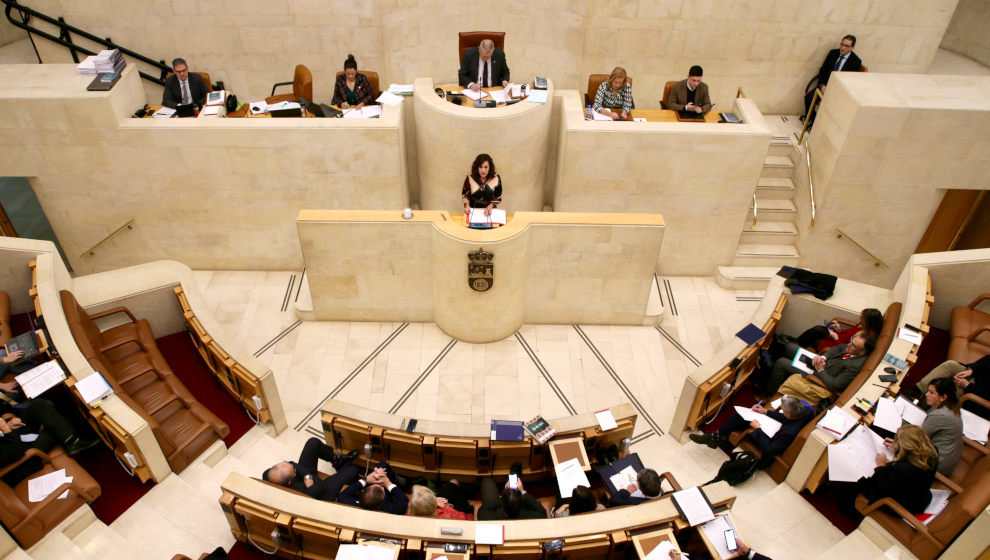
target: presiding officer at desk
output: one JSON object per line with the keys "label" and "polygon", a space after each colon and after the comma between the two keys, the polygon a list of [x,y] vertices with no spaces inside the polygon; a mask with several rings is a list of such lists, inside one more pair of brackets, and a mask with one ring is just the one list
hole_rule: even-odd
{"label": "presiding officer at desk", "polygon": [[631,112],[633,104],[631,85],[628,81],[625,69],[621,67],[615,67],[607,80],[601,83],[595,96],[593,110],[615,120],[626,120]]}
{"label": "presiding officer at desk", "polygon": [[357,72],[356,60],[352,54],[348,54],[344,64],[344,73],[336,77],[334,88],[334,94],[331,104],[344,108],[352,107],[360,109],[367,105],[374,104],[374,92],[370,83],[366,76]]}
{"label": "presiding officer at desk", "polygon": [[700,113],[706,113],[711,109],[712,105],[709,95],[709,88],[702,80],[703,70],[700,66],[694,65],[689,70],[688,78],[679,82],[672,87],[668,105],[670,109],[678,111],[686,111]]}
{"label": "presiding officer at desk", "polygon": [[490,155],[483,153],[477,156],[472,165],[471,173],[465,179],[462,189],[462,198],[464,206],[465,214],[469,214],[469,208],[484,208],[486,216],[490,215],[492,210],[501,202],[502,189],[500,177],[497,173],[494,162]]}
{"label": "presiding officer at desk", "polygon": [[494,43],[491,39],[485,39],[480,43],[479,47],[467,49],[464,53],[459,73],[459,85],[477,91],[484,87],[503,86],[508,85],[510,78],[510,71],[507,65],[504,52],[495,48]]}
{"label": "presiding officer at desk", "polygon": [[194,104],[201,107],[205,105],[208,88],[202,77],[197,74],[189,72],[187,62],[182,58],[176,58],[171,62],[174,74],[166,79],[163,96],[162,105],[173,109],[180,104]]}

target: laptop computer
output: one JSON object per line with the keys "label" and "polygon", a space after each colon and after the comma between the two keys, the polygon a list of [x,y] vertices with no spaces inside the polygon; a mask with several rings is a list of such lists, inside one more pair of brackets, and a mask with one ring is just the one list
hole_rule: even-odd
{"label": "laptop computer", "polygon": [[306,110],[316,117],[322,117],[327,118],[336,117],[340,117],[342,113],[340,110],[336,109],[329,105],[323,103],[319,104],[311,102],[306,105]]}
{"label": "laptop computer", "polygon": [[281,118],[302,117],[302,107],[296,107],[295,108],[291,108],[271,110],[269,112],[272,118]]}
{"label": "laptop computer", "polygon": [[4,345],[7,355],[8,355],[20,350],[24,351],[24,358],[29,358],[39,354],[39,350],[37,344],[37,337],[33,329],[7,340]]}
{"label": "laptop computer", "polygon": [[692,111],[677,111],[677,117],[679,121],[704,121],[705,117],[704,113],[699,113]]}
{"label": "laptop computer", "polygon": [[180,118],[184,118],[195,117],[196,115],[195,109],[196,105],[191,103],[189,104],[180,104],[176,106],[176,116]]}

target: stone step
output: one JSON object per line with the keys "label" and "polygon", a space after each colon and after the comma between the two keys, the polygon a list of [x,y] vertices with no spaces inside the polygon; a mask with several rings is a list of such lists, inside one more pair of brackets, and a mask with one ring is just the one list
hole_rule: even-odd
{"label": "stone step", "polygon": [[136,535],[135,539],[129,539],[103,523],[99,522],[90,525],[71,540],[88,554],[90,558],[96,559],[117,558],[123,551],[127,551],[128,557],[151,558],[155,556],[143,546],[142,539],[147,538],[147,534]]}
{"label": "stone step", "polygon": [[778,267],[753,267],[731,266],[720,266],[717,268],[716,281],[718,285],[726,289],[735,290],[764,290],[769,282],[780,268]]}
{"label": "stone step", "polygon": [[790,222],[781,222],[761,220],[753,228],[751,221],[746,224],[746,229],[742,230],[741,243],[748,244],[782,244],[793,245],[797,238],[797,229],[794,223]]}
{"label": "stone step", "polygon": [[68,537],[60,531],[56,530],[52,530],[41,540],[26,552],[34,560],[97,560],[97,556],[90,556],[81,548]]}
{"label": "stone step", "polygon": [[732,262],[732,266],[763,267],[787,265],[792,266],[796,265],[800,257],[796,248],[792,245],[755,244],[740,243]]}
{"label": "stone step", "polygon": [[[788,199],[765,199],[758,195],[757,200],[757,221],[792,221],[796,213],[796,208],[792,200]],[[752,223],[753,217],[753,208],[750,207],[745,227]]]}
{"label": "stone step", "polygon": [[757,183],[756,192],[759,199],[794,199],[795,187],[793,181],[788,177],[760,177]]}
{"label": "stone step", "polygon": [[790,158],[785,155],[768,155],[764,161],[764,166],[761,175],[765,177],[791,177],[794,170],[794,166]]}
{"label": "stone step", "polygon": [[777,156],[790,157],[794,152],[794,148],[791,140],[787,137],[783,137],[779,140],[775,137],[771,142],[768,148],[767,154],[770,156]]}

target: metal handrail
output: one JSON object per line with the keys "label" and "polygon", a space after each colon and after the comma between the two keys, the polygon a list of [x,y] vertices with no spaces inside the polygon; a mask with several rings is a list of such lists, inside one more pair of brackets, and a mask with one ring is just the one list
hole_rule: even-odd
{"label": "metal handrail", "polygon": [[798,139],[798,145],[800,146],[811,121],[811,116],[816,109],[822,98],[821,89],[816,88],[810,105],[807,114],[805,115],[804,124],[802,128],[801,133]]}
{"label": "metal handrail", "polygon": [[94,255],[96,249],[121,232],[126,229],[133,229],[135,220],[133,218],[109,234],[89,249],[80,254],[80,258]]}
{"label": "metal handrail", "polygon": [[882,267],[886,270],[889,270],[889,266],[851,237],[840,229],[836,227],[835,231],[839,239],[844,238],[846,239],[864,253],[870,257],[874,262],[874,266],[878,266]]}
{"label": "metal handrail", "polygon": [[754,191],[753,196],[753,219],[751,229],[755,229],[757,224],[757,220],[758,206],[756,193]]}
{"label": "metal handrail", "polygon": [[[28,32],[64,46],[69,49],[75,62],[80,63],[78,54],[92,55],[96,53],[72,42],[71,33],[110,49],[119,49],[121,54],[154,67],[160,71],[160,76],[157,77],[139,70],[140,77],[159,85],[164,85],[165,77],[172,69],[162,60],[154,60],[146,56],[116,44],[110,37],[102,38],[66,23],[62,17],[54,18],[36,10],[22,5],[16,0],[0,0],[6,5],[5,14],[8,20],[15,26]],[[30,18],[35,18],[57,27],[60,35],[55,35],[39,29],[29,24]],[[20,20],[12,14],[15,9],[20,12]]]}
{"label": "metal handrail", "polygon": [[746,96],[741,86],[737,89],[736,99],[737,98],[746,98]]}
{"label": "metal handrail", "polygon": [[812,230],[815,224],[816,212],[816,206],[812,173],[811,154],[810,141],[805,147],[805,158],[809,187],[810,209],[811,216],[808,231]]}

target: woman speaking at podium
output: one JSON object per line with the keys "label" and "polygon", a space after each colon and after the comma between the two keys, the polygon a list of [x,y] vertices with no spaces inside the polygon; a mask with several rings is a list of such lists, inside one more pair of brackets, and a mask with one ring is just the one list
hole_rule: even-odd
{"label": "woman speaking at podium", "polygon": [[471,173],[465,178],[462,189],[462,198],[466,216],[472,208],[484,208],[486,216],[491,214],[491,210],[495,208],[501,201],[502,189],[501,181],[492,158],[488,154],[482,153],[477,156],[472,164]]}

